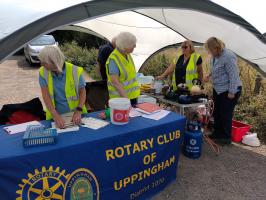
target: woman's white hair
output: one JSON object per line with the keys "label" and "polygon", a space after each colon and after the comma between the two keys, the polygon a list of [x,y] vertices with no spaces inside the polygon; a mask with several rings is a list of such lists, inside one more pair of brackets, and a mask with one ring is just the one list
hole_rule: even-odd
{"label": "woman's white hair", "polygon": [[137,39],[136,39],[135,35],[134,35],[129,32],[121,32],[120,34],[116,36],[116,47],[121,50],[123,51],[127,49],[135,47]]}
{"label": "woman's white hair", "polygon": [[65,57],[60,48],[56,46],[49,45],[45,47],[40,51],[39,56],[40,61],[43,62],[50,64],[54,67],[51,68],[55,70],[57,69],[61,71],[65,61]]}

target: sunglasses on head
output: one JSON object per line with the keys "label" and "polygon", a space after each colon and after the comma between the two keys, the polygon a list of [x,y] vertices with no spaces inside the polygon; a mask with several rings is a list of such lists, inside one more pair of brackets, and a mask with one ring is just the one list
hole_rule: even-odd
{"label": "sunglasses on head", "polygon": [[181,46],[182,49],[187,49],[189,47],[187,46]]}

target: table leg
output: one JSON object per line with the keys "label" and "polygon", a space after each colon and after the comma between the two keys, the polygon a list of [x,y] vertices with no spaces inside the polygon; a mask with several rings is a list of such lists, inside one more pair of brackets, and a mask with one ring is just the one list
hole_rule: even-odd
{"label": "table leg", "polygon": [[185,110],[183,106],[181,109],[181,115],[184,115],[185,114]]}

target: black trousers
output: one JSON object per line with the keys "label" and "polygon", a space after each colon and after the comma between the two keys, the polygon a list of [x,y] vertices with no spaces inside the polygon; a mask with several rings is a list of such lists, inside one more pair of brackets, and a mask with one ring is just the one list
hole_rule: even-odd
{"label": "black trousers", "polygon": [[217,94],[215,90],[213,90],[214,110],[213,117],[214,115],[214,130],[213,134],[218,138],[227,139],[231,139],[232,121],[233,117],[234,109],[240,97],[242,87],[239,87],[239,92],[236,93],[234,99],[229,99],[228,96],[228,92],[224,92],[220,94]]}

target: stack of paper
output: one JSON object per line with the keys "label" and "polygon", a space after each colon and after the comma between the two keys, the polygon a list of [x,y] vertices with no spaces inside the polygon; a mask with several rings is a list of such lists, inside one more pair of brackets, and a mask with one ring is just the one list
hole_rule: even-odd
{"label": "stack of paper", "polygon": [[131,118],[135,117],[139,117],[139,116],[150,119],[155,120],[159,120],[163,118],[169,114],[170,112],[171,111],[163,110],[157,111],[153,113],[150,113],[146,114],[143,112],[139,111],[139,109],[137,108],[132,108],[130,111],[129,115]]}
{"label": "stack of paper", "polygon": [[79,130],[79,126],[74,124],[72,121],[72,118],[74,113],[72,112],[68,113],[66,113],[61,115],[62,119],[63,118],[65,122],[65,128],[61,129],[56,126],[55,122],[52,122],[52,128],[55,128],[57,131],[57,133],[62,133],[66,132],[77,131]]}
{"label": "stack of paper", "polygon": [[90,117],[86,118],[82,118],[82,126],[88,128],[96,130],[103,127],[107,126],[110,123],[99,119],[98,119]]}
{"label": "stack of paper", "polygon": [[61,116],[64,120],[65,122],[65,126],[68,127],[75,126],[73,122],[72,121],[72,120],[74,113],[72,112],[68,113],[66,113],[61,115]]}
{"label": "stack of paper", "polygon": [[131,108],[129,113],[129,117],[133,118],[136,117],[142,116],[142,113],[136,110],[136,108]]}
{"label": "stack of paper", "polygon": [[70,132],[78,131],[79,130],[79,126],[77,125],[66,126],[65,128],[61,129],[56,126],[55,122],[52,122],[52,128],[55,128],[57,131],[57,133],[61,133]]}
{"label": "stack of paper", "polygon": [[143,114],[142,117],[155,120],[159,120],[163,118],[169,114],[171,112],[166,110],[161,110],[161,111],[151,114]]}
{"label": "stack of paper", "polygon": [[137,107],[136,110],[143,113],[148,114],[150,114],[158,112],[162,110],[160,107],[155,104],[149,103],[142,103],[140,104],[139,104],[135,107]]}

